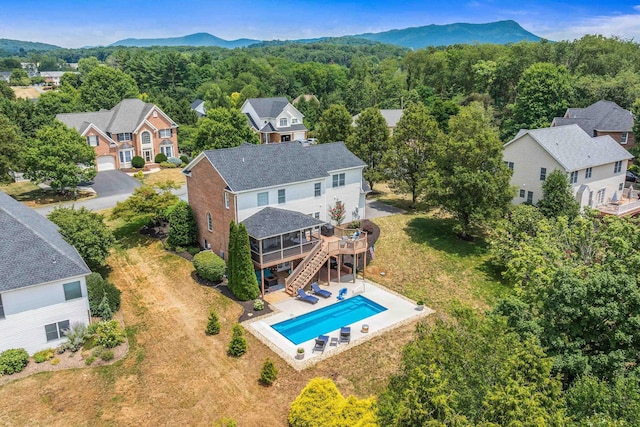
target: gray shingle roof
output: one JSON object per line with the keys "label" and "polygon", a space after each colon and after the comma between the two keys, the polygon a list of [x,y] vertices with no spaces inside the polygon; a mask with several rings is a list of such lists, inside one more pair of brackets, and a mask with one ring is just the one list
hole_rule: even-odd
{"label": "gray shingle roof", "polygon": [[365,163],[348,150],[342,142],[306,146],[298,142],[286,142],[277,144],[254,145],[245,143],[238,147],[204,151],[203,153],[217,170],[233,192],[239,192],[256,189],[315,179],[323,179],[329,176],[329,171],[358,167],[365,167]]}
{"label": "gray shingle roof", "polygon": [[58,227],[44,217],[0,191],[0,228],[3,240],[0,250],[0,292],[6,291],[77,276],[89,274],[90,270],[74,248],[66,242],[58,232]]}
{"label": "gray shingle roof", "polygon": [[608,135],[597,137],[592,137],[583,130],[576,124],[571,125],[520,131],[516,137],[505,145],[510,144],[527,133],[535,140],[557,161],[568,171],[573,171],[633,158],[631,154],[612,138]]}
{"label": "gray shingle roof", "polygon": [[271,123],[267,123],[260,131],[261,132],[289,132],[294,131],[307,130],[306,126],[302,124],[296,124],[286,127],[275,128]]}
{"label": "gray shingle roof", "polygon": [[[85,130],[89,123],[92,123],[104,132],[113,134],[133,132],[136,128],[143,120],[154,106],[153,104],[146,103],[136,98],[124,99],[110,110],[103,110],[96,112],[70,113],[56,115],[56,118],[68,126],[76,129],[81,133]],[[177,125],[172,122],[172,127]]]}
{"label": "gray shingle roof", "polygon": [[[380,112],[386,122],[388,127],[395,128],[403,113],[403,109],[381,109]],[[361,114],[356,114],[353,118],[354,123]]]}
{"label": "gray shingle roof", "polygon": [[270,207],[266,207],[241,222],[246,226],[249,235],[257,239],[263,239],[268,237],[275,236],[290,232],[316,227],[326,223],[307,215],[293,211]]}
{"label": "gray shingle roof", "polygon": [[288,99],[284,97],[274,97],[272,98],[250,98],[247,100],[252,106],[260,118],[274,118],[278,116],[282,111],[289,103]]}
{"label": "gray shingle roof", "polygon": [[601,100],[585,108],[568,108],[564,118],[555,118],[553,122],[557,125],[578,124],[590,135],[594,135],[594,130],[603,131],[614,131],[631,132],[633,127],[633,116],[630,111],[622,108],[614,102],[610,101]]}

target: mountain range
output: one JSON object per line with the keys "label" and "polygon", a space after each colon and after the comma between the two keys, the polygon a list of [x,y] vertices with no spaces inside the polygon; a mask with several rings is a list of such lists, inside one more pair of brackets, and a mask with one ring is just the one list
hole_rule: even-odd
{"label": "mountain range", "polygon": [[[180,37],[144,39],[130,38],[117,41],[109,46],[134,46],[139,47],[162,46],[214,46],[229,48],[245,47],[258,44],[263,45],[298,43],[328,42],[352,44],[359,39],[363,42],[384,43],[406,48],[417,49],[432,46],[444,46],[456,44],[488,43],[499,44],[516,43],[522,41],[539,41],[539,37],[521,27],[517,22],[510,20],[480,24],[458,23],[442,25],[431,25],[399,29],[376,33],[367,33],[337,37],[324,37],[309,39],[264,41],[244,38],[228,41],[208,33],[197,33]],[[49,50],[61,48],[58,46],[41,43],[4,39],[0,39],[0,50],[4,50],[17,53],[21,50]]]}

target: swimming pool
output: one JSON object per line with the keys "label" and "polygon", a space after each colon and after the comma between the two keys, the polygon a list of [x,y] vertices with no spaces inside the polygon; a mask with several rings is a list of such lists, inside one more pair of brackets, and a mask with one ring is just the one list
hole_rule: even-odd
{"label": "swimming pool", "polygon": [[282,322],[270,326],[294,344],[299,344],[340,328],[362,320],[387,310],[387,308],[376,303],[361,295],[356,296],[334,304]]}

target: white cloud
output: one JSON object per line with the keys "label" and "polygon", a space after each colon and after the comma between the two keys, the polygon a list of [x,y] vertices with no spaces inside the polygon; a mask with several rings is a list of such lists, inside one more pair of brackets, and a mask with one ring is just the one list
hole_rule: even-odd
{"label": "white cloud", "polygon": [[612,36],[617,36],[624,39],[629,39],[640,40],[640,10],[640,6],[634,6],[634,10],[638,11],[639,13],[633,13],[608,16],[601,16],[586,18],[577,21],[569,22],[557,22],[554,27],[537,28],[538,34],[552,40],[571,40],[580,38],[586,34],[597,34],[609,37]]}

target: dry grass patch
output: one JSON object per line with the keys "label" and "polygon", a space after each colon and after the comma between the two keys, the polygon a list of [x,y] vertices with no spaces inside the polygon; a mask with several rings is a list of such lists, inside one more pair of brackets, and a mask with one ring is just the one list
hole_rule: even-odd
{"label": "dry grass patch", "polygon": [[[193,267],[190,262],[164,251],[159,242],[131,235],[119,241],[121,245],[108,260],[111,271],[107,277],[123,291],[121,312],[127,327],[130,350],[125,358],[111,366],[43,374],[16,381],[0,388],[0,397],[4,409],[0,415],[0,425],[20,425],[27,419],[34,425],[166,425],[169,419],[171,425],[211,425],[222,419],[229,418],[236,420],[239,426],[285,425],[290,404],[311,378],[318,376],[333,378],[344,394],[356,393],[360,398],[377,393],[383,388],[389,374],[396,369],[402,346],[410,339],[413,325],[403,327],[328,359],[303,372],[296,372],[253,336],[247,332],[248,353],[237,359],[228,357],[226,353],[233,326],[242,308],[213,289],[199,285],[192,278]],[[268,356],[274,361],[279,372],[278,378],[271,388],[258,385],[261,367]],[[216,310],[222,324],[221,334],[211,337],[206,336],[204,332],[210,306]]]}
{"label": "dry grass patch", "polygon": [[21,98],[30,99],[39,98],[42,93],[41,91],[34,87],[22,86],[11,86],[15,94],[16,98]]}
{"label": "dry grass patch", "polygon": [[75,200],[85,200],[95,197],[95,193],[79,191],[76,199],[68,195],[64,195],[52,190],[46,190],[28,181],[16,182],[0,186],[0,190],[26,205],[32,208],[42,207],[46,205]]}
{"label": "dry grass patch", "polygon": [[433,214],[416,214],[396,215],[374,220],[381,227],[381,236],[375,246],[375,260],[366,271],[372,279],[412,299],[425,301],[426,305],[438,311],[448,311],[455,300],[476,308],[488,308],[496,298],[508,291],[488,264],[487,244],[481,238],[469,243],[458,239],[452,231],[453,222],[449,219]]}
{"label": "dry grass patch", "polygon": [[147,185],[154,186],[163,183],[167,181],[172,181],[176,184],[180,186],[184,185],[186,182],[186,176],[181,172],[183,168],[177,167],[179,168],[168,168],[162,169],[158,172],[150,173],[144,175],[142,182]]}

